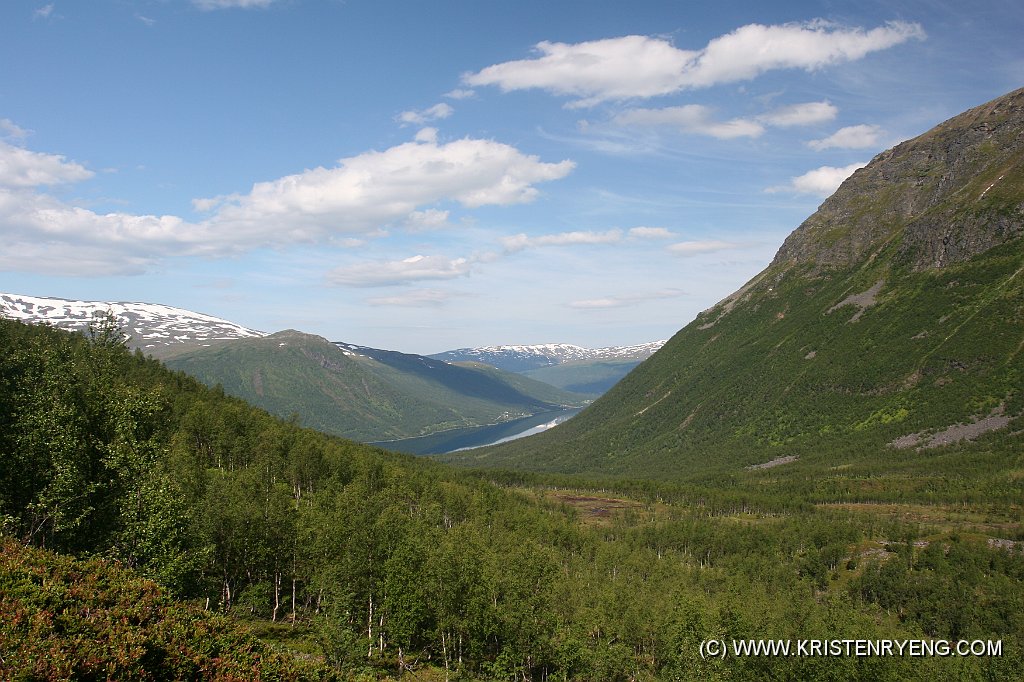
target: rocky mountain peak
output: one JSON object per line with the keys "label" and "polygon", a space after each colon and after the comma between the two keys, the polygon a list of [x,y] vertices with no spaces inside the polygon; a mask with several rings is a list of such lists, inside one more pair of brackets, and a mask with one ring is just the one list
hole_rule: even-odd
{"label": "rocky mountain peak", "polygon": [[786,239],[771,265],[778,267],[806,266],[815,273],[855,265],[892,244],[896,260],[916,270],[938,268],[965,260],[1024,234],[1024,204],[1020,200],[1024,186],[1024,89],[1020,89],[957,116],[916,137],[876,156],[867,166],[855,172],[820,208]]}

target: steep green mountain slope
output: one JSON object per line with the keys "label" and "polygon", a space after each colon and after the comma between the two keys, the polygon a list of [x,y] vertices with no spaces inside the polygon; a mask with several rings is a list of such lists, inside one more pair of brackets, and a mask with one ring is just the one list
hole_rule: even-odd
{"label": "steep green mountain slope", "polygon": [[[1024,402],[1024,111],[1024,90],[1019,90],[963,114],[879,156],[853,176],[787,239],[769,267],[731,296],[697,317],[663,348],[579,416],[543,435],[447,458],[470,465],[724,481],[739,476],[769,482],[789,470],[788,485],[809,476],[824,497],[850,498],[986,488],[996,495],[1019,494],[1019,475],[1006,477],[1006,470],[1020,471]],[[987,483],[957,483],[967,468],[992,470]],[[785,463],[786,468],[744,471],[744,467],[770,462]],[[878,485],[879,471],[887,472],[889,485]]]}
{"label": "steep green mountain slope", "polygon": [[569,362],[522,372],[524,376],[576,393],[598,396],[606,392],[641,362],[640,360],[595,360],[589,361]]}
{"label": "steep green mountain slope", "polygon": [[554,409],[564,404],[580,405],[583,398],[550,386],[484,366],[456,366],[420,356],[361,348],[358,354],[338,347],[322,338],[291,330],[260,338],[231,341],[181,354],[166,361],[168,366],[196,377],[209,385],[220,384],[225,391],[279,416],[298,415],[304,425],[356,440],[377,441],[426,435],[447,429],[487,424]]}

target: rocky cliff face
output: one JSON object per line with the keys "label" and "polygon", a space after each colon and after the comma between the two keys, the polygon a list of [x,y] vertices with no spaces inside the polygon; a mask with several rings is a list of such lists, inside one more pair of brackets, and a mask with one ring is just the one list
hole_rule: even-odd
{"label": "rocky cliff face", "polygon": [[939,268],[962,261],[1024,234],[1024,203],[1020,199],[1024,185],[1024,88],[963,113],[923,134],[875,157],[870,164],[854,173],[836,192],[783,243],[772,265],[778,267],[805,266],[814,272],[842,269],[870,257],[892,242],[898,249],[896,260],[916,270]]}

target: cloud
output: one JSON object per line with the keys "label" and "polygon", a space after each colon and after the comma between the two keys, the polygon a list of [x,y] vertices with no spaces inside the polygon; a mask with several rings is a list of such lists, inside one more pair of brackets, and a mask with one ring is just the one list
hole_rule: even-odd
{"label": "cloud", "polygon": [[672,127],[684,133],[706,135],[720,139],[732,139],[740,137],[758,138],[765,130],[765,126],[788,127],[818,123],[833,119],[839,110],[829,102],[810,102],[785,106],[752,118],[736,118],[726,121],[715,120],[712,109],[702,105],[693,104],[655,109],[645,108],[628,109],[614,117],[613,122],[619,125],[649,127],[663,126]]}
{"label": "cloud", "polygon": [[409,124],[421,125],[434,120],[448,118],[454,112],[454,108],[447,104],[442,102],[426,109],[417,111],[413,110],[403,112],[395,118],[404,125]]}
{"label": "cloud", "polygon": [[664,289],[664,290],[639,294],[628,294],[592,299],[579,300],[570,302],[568,306],[572,308],[588,310],[617,308],[631,306],[651,300],[660,300],[685,296],[686,292],[676,289]]}
{"label": "cloud", "polygon": [[582,97],[575,106],[587,106],[604,101],[668,94],[679,90],[679,76],[699,53],[677,49],[664,40],[635,35],[571,44],[544,41],[535,45],[535,51],[541,54],[540,58],[507,62],[490,66],[477,73],[463,75],[463,81],[470,86],[498,85],[505,92],[525,89],[540,88],[559,95]]}
{"label": "cloud", "polygon": [[758,121],[776,127],[789,127],[815,124],[833,120],[838,112],[838,108],[827,101],[795,104],[781,107],[757,117]]}
{"label": "cloud", "polygon": [[85,245],[62,242],[47,243],[34,240],[13,239],[6,234],[3,248],[0,252],[0,271],[12,272],[23,271],[46,275],[65,276],[71,275],[99,277],[117,275],[131,276],[143,274],[157,263],[154,259],[138,255],[127,249],[112,249],[107,246]]}
{"label": "cloud", "polygon": [[[66,161],[64,156],[35,152],[0,141],[0,186],[12,188],[59,184],[87,180],[95,174],[78,163]],[[23,130],[14,126],[16,133],[26,134]]]}
{"label": "cloud", "polygon": [[254,8],[266,8],[272,4],[277,0],[193,0],[193,4],[203,10],[211,10],[235,8],[241,8],[245,9]]}
{"label": "cloud", "polygon": [[422,211],[414,211],[409,214],[406,223],[406,228],[413,232],[419,232],[437,229],[447,226],[450,212],[446,210],[430,209]]}
{"label": "cloud", "polygon": [[[420,207],[429,206],[443,200],[453,200],[471,209],[486,205],[507,205],[530,202],[539,194],[533,184],[565,177],[576,165],[569,160],[548,164],[500,142],[468,138],[444,144],[428,141],[401,144],[381,152],[374,151],[341,160],[337,167],[313,169],[271,181],[256,183],[248,194],[195,201],[196,208],[217,209],[211,222],[242,237],[313,240],[327,233],[361,233],[406,217]],[[282,235],[282,222],[289,226]]]}
{"label": "cloud", "polygon": [[630,228],[628,232],[629,237],[644,239],[664,239],[673,237],[673,233],[667,229],[662,227],[650,227],[640,226],[638,227]]}
{"label": "cloud", "polygon": [[4,235],[4,247],[0,252],[0,270],[67,275],[124,275],[141,274],[172,250],[181,253],[201,253],[210,247],[201,240],[206,236],[173,216],[140,216],[120,213],[100,214],[85,209],[69,206],[47,195],[35,192],[31,187],[0,187],[0,222]]}
{"label": "cloud", "polygon": [[741,245],[737,243],[718,240],[696,240],[675,243],[667,247],[670,252],[676,255],[687,257],[708,253],[739,248]]}
{"label": "cloud", "polygon": [[53,3],[48,4],[36,9],[33,13],[33,19],[47,19],[54,15],[53,14],[55,7]]}
{"label": "cloud", "polygon": [[811,22],[768,26],[757,24],[746,25],[713,40],[700,50],[680,50],[664,39],[635,35],[572,44],[543,41],[534,47],[539,57],[496,64],[463,76],[463,82],[471,87],[495,85],[505,92],[529,89],[542,89],[554,94],[578,98],[568,106],[585,107],[608,101],[653,97],[685,90],[752,79],[767,71],[781,69],[816,70],[833,64],[860,59],[872,52],[885,49],[912,39],[922,39],[926,36],[919,24],[896,21],[870,30],[816,20]]}
{"label": "cloud", "polygon": [[438,135],[437,129],[432,127],[426,127],[421,129],[415,134],[414,139],[417,142],[432,143],[436,143]]}
{"label": "cloud", "polygon": [[475,97],[476,95],[475,91],[470,89],[455,89],[444,94],[444,96],[451,99],[460,100],[469,99]]}
{"label": "cloud", "polygon": [[[137,272],[171,256],[221,257],[268,246],[318,242],[345,244],[380,236],[386,226],[404,224],[421,229],[440,226],[449,212],[433,207],[438,203],[453,201],[470,208],[531,202],[538,194],[535,184],[564,177],[575,167],[572,161],[546,163],[511,146],[492,141],[467,138],[450,143],[412,142],[343,159],[333,168],[319,168],[253,185],[250,193],[193,200],[194,209],[209,215],[200,221],[188,221],[180,217],[113,213],[101,214],[69,204],[39,191],[39,187],[89,179],[93,172],[58,155],[30,151],[0,141],[0,227],[5,233],[8,258],[3,259],[3,269],[51,271],[51,263],[34,256],[42,244],[55,251],[95,248],[97,266],[69,259],[64,274],[97,274],[105,247],[107,274]],[[10,257],[16,247],[23,258]]]}
{"label": "cloud", "polygon": [[454,295],[437,289],[419,289],[406,292],[395,296],[370,298],[366,302],[372,305],[405,307],[442,306]]}
{"label": "cloud", "polygon": [[792,178],[788,185],[767,188],[768,193],[785,192],[792,192],[800,194],[811,194],[826,197],[832,194],[842,183],[846,179],[858,169],[867,166],[866,162],[862,162],[843,167],[837,167],[823,166],[799,176]]}
{"label": "cloud", "polygon": [[817,151],[821,151],[832,148],[845,149],[859,149],[877,147],[882,132],[881,127],[874,125],[856,125],[842,128],[825,138],[808,142],[808,146]]}
{"label": "cloud", "polygon": [[328,283],[341,286],[364,287],[391,286],[415,281],[451,279],[468,275],[471,267],[471,261],[466,258],[449,259],[439,256],[429,256],[417,255],[402,260],[370,262],[336,268],[327,274]]}
{"label": "cloud", "polygon": [[588,245],[617,243],[623,238],[621,230],[613,229],[604,232],[584,231],[576,231],[537,236],[529,236],[523,233],[503,238],[501,242],[506,252],[511,253],[521,251],[525,249],[553,246]]}
{"label": "cloud", "polygon": [[712,110],[702,105],[691,104],[681,106],[653,109],[630,109],[618,115],[613,119],[615,123],[625,126],[671,126],[685,133],[702,134],[721,139],[731,139],[739,137],[758,137],[764,132],[764,128],[760,123],[747,119],[738,118],[727,121],[715,121],[711,114]]}
{"label": "cloud", "polygon": [[812,71],[834,64],[861,59],[872,52],[889,48],[912,39],[925,39],[925,33],[919,24],[896,21],[868,31],[858,27],[850,28],[820,20],[804,23],[767,26],[756,24],[744,26],[726,35],[711,41],[686,75],[685,82],[688,87],[699,87],[751,79],[769,70],[797,68]]}
{"label": "cloud", "polygon": [[156,20],[137,13],[133,16],[145,25],[150,27],[155,25],[157,22]]}
{"label": "cloud", "polygon": [[22,128],[9,119],[3,118],[5,119],[0,119],[0,137],[11,139],[20,140],[27,138],[32,132]]}

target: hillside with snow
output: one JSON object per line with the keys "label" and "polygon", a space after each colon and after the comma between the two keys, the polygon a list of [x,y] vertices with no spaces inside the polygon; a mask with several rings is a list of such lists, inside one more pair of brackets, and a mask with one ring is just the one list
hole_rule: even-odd
{"label": "hillside with snow", "polygon": [[131,346],[158,357],[180,350],[210,345],[215,342],[265,336],[264,332],[248,328],[220,318],[165,305],[137,302],[89,301],[0,293],[0,316],[29,323],[44,324],[74,331],[85,331],[96,317],[101,317],[108,311],[118,320],[130,338],[129,342]]}

